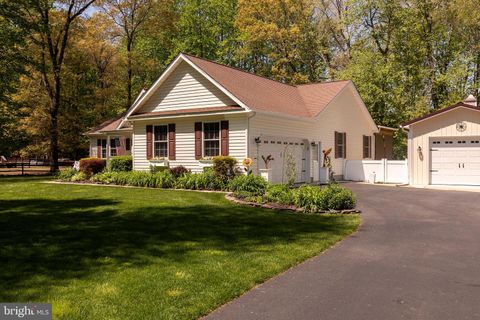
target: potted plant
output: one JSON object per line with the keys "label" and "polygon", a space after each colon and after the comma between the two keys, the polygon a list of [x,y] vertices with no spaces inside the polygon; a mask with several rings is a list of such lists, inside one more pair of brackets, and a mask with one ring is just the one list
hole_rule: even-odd
{"label": "potted plant", "polygon": [[266,156],[262,155],[262,160],[264,161],[265,167],[264,169],[260,169],[260,176],[266,180],[266,181],[271,182],[272,178],[272,169],[270,168],[269,167],[270,162],[274,160],[273,156],[271,155]]}
{"label": "potted plant", "polygon": [[251,166],[253,162],[251,158],[245,158],[242,162],[243,167],[244,165],[244,169],[247,174],[248,175],[252,174]]}
{"label": "potted plant", "polygon": [[150,158],[150,162],[155,166],[168,167],[169,165],[169,161],[167,157],[155,157],[151,159]]}

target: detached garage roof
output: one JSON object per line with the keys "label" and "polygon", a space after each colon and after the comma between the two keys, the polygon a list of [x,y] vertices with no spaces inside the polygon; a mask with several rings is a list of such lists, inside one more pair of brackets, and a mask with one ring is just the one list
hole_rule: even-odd
{"label": "detached garage roof", "polygon": [[[350,80],[300,85],[293,85],[287,84],[256,75],[252,73],[186,54],[182,53],[171,63],[156,82],[150,88],[127,112],[126,119],[138,115],[142,106],[162,84],[181,62],[186,62],[219,88],[241,108],[247,110],[271,112],[299,117],[310,118],[317,116],[339,93],[349,85],[354,86]],[[145,112],[143,116],[149,116]]]}
{"label": "detached garage roof", "polygon": [[465,108],[470,109],[476,111],[480,111],[480,107],[476,107],[476,100],[474,101],[469,100],[470,96],[464,102],[460,102],[446,108],[442,109],[436,111],[425,115],[414,119],[409,121],[402,124],[402,127],[407,127],[418,122],[420,122],[436,116],[453,110],[459,108]]}

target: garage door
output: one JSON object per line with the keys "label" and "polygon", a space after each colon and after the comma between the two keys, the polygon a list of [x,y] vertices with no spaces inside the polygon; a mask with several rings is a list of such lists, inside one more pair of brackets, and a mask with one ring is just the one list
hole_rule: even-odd
{"label": "garage door", "polygon": [[305,169],[306,165],[305,152],[305,142],[302,140],[289,138],[273,137],[262,137],[258,147],[258,161],[260,170],[264,168],[264,164],[262,159],[262,155],[266,156],[271,155],[275,159],[269,164],[272,169],[272,182],[277,183],[286,183],[287,181],[286,175],[288,155],[291,155],[296,169],[296,178],[295,182],[298,183],[305,182]]}
{"label": "garage door", "polygon": [[480,185],[480,137],[464,137],[460,138],[434,138],[430,140],[431,168],[431,184],[464,185]]}

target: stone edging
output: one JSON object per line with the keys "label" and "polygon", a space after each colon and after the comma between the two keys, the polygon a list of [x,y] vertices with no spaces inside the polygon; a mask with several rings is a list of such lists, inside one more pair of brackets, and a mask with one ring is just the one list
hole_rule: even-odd
{"label": "stone edging", "polygon": [[[234,197],[232,193],[227,193],[224,197],[228,200],[241,205],[246,205],[250,206],[276,210],[289,211],[293,212],[304,213],[304,210],[295,206],[291,205],[283,205],[272,203],[259,203],[246,201],[238,198]],[[361,211],[356,209],[350,209],[348,210],[337,210],[319,211],[314,213],[325,214],[346,214],[361,213]]]}

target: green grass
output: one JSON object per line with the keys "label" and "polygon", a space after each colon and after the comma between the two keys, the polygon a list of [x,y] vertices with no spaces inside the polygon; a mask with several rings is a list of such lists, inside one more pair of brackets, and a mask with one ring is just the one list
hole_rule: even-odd
{"label": "green grass", "polygon": [[0,301],[7,302],[31,301],[53,303],[54,319],[195,319],[271,277],[326,249],[355,230],[360,223],[357,215],[335,216],[305,215],[272,211],[235,205],[225,200],[223,194],[147,189],[44,184],[45,178],[0,178]]}

